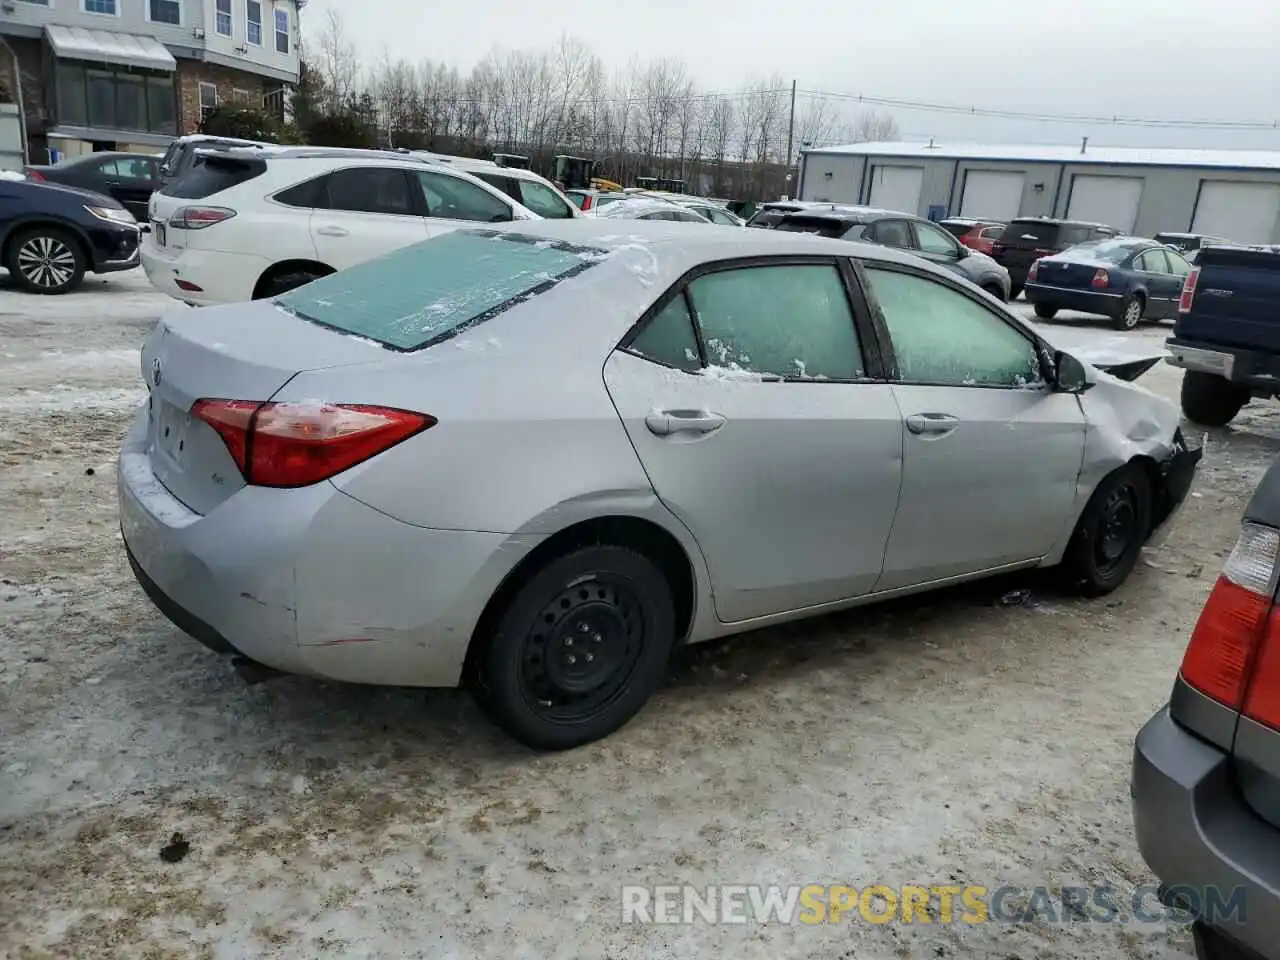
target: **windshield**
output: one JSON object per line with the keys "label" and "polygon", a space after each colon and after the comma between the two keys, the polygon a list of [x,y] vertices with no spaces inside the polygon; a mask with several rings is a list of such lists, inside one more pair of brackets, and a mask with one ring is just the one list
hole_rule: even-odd
{"label": "windshield", "polygon": [[1146,246],[1145,242],[1136,242],[1132,240],[1104,240],[1084,243],[1073,246],[1064,252],[1063,257],[1070,256],[1080,259],[1088,259],[1118,264],[1124,261],[1129,255]]}
{"label": "windshield", "polygon": [[584,271],[607,254],[604,250],[560,243],[534,237],[480,230],[455,231],[316,280],[278,298],[275,303],[301,318],[405,352],[422,349],[480,323]]}

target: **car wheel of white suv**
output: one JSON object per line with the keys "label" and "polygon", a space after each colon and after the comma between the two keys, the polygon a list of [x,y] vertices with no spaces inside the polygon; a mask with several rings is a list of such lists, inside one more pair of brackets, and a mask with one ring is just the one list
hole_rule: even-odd
{"label": "car wheel of white suv", "polygon": [[282,294],[307,284],[326,275],[318,270],[301,268],[282,272],[261,283],[258,290],[255,294],[255,299],[268,299]]}

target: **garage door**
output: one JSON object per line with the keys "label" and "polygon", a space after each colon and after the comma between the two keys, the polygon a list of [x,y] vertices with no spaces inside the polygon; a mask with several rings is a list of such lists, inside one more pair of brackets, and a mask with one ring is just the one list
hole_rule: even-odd
{"label": "garage door", "polygon": [[869,202],[871,206],[889,210],[918,214],[923,180],[923,169],[918,167],[875,165],[872,171],[872,180]]}
{"label": "garage door", "polygon": [[960,211],[960,216],[969,218],[1008,221],[1018,216],[1022,200],[1025,175],[1017,172],[970,170],[965,173]]}
{"label": "garage door", "polygon": [[1126,233],[1132,230],[1136,221],[1143,184],[1142,178],[1105,176],[1075,175],[1072,181],[1067,218],[1105,224]]}
{"label": "garage door", "polygon": [[1280,215],[1280,185],[1271,184],[1205,180],[1201,185],[1192,231],[1244,243],[1273,243]]}

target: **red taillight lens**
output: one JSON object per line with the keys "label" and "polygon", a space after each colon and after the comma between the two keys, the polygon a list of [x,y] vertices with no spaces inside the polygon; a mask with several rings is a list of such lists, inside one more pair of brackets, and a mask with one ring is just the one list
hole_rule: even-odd
{"label": "red taillight lens", "polygon": [[178,229],[197,230],[204,229],[232,218],[236,215],[236,211],[228,208],[218,207],[190,206],[178,209],[170,218],[168,222],[170,227]]}
{"label": "red taillight lens", "polygon": [[1241,709],[1255,656],[1264,636],[1272,606],[1277,555],[1280,551],[1280,533],[1273,529],[1245,522],[1238,540],[1202,611],[1185,654],[1181,669],[1183,679],[1194,688],[1235,710]]}
{"label": "red taillight lens", "polygon": [[1178,314],[1186,314],[1191,311],[1200,273],[1200,268],[1196,267],[1185,278],[1178,304]]}
{"label": "red taillight lens", "polygon": [[1273,611],[1268,619],[1266,635],[1262,643],[1250,681],[1242,713],[1249,718],[1280,731],[1280,611]]}
{"label": "red taillight lens", "polygon": [[1047,248],[1035,248],[1033,252],[1036,257],[1052,256],[1057,251]]}
{"label": "red taillight lens", "polygon": [[1028,281],[1033,281],[1036,279],[1038,272],[1039,260],[1032,262],[1028,272]]}
{"label": "red taillight lens", "polygon": [[1110,279],[1108,271],[1103,268],[1098,268],[1095,272],[1092,278],[1091,285],[1094,288],[1107,288],[1110,284]]}
{"label": "red taillight lens", "polygon": [[367,459],[436,424],[436,419],[427,415],[387,407],[310,402],[257,403],[242,401],[205,399],[196,402],[191,413],[219,432],[249,485],[276,487],[302,487],[325,480]]}
{"label": "red taillight lens", "polygon": [[581,209],[584,211],[590,209],[592,205],[593,197],[589,195],[584,196],[582,205]]}
{"label": "red taillight lens", "polygon": [[219,433],[242,474],[246,471],[248,436],[253,417],[261,405],[257,402],[208,399],[202,399],[193,404],[191,415],[208,424]]}
{"label": "red taillight lens", "polygon": [[43,183],[47,182],[47,180],[43,174],[38,171],[33,170],[29,170],[24,172],[28,179],[34,182]]}

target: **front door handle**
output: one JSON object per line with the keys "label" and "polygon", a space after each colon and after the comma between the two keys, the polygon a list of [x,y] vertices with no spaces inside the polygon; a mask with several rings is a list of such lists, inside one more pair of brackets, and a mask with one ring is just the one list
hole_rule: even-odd
{"label": "front door handle", "polygon": [[316,232],[321,235],[335,237],[344,237],[349,235],[349,231],[344,228],[337,226],[323,226],[318,228]]}
{"label": "front door handle", "polygon": [[951,415],[938,413],[926,413],[906,416],[906,424],[909,431],[919,435],[931,434],[935,435],[948,433],[955,429],[959,422],[958,418]]}
{"label": "front door handle", "polygon": [[657,410],[647,415],[645,421],[647,428],[657,436],[667,436],[682,433],[709,434],[720,428],[726,422],[726,418],[719,414],[704,410],[678,410]]}

